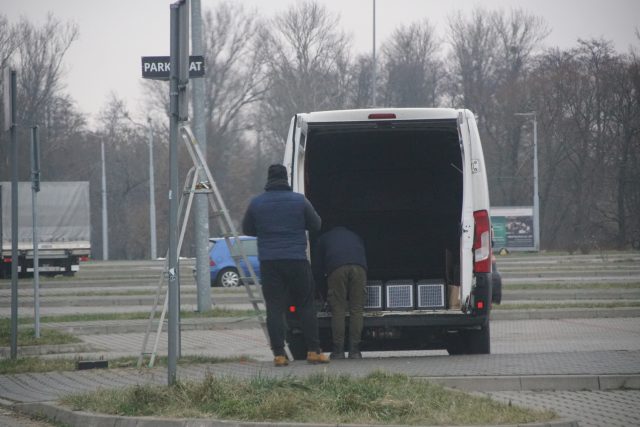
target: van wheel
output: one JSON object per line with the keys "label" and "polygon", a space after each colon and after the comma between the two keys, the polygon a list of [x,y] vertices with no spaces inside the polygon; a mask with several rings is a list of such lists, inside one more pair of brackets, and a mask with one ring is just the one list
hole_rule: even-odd
{"label": "van wheel", "polygon": [[446,341],[446,348],[447,352],[451,355],[458,355],[467,354],[467,345],[464,334],[464,331],[460,331],[456,333],[449,334]]}
{"label": "van wheel", "polygon": [[240,278],[238,273],[235,268],[224,268],[219,274],[217,278],[217,282],[218,286],[225,287],[237,287],[240,283]]}
{"label": "van wheel", "polygon": [[446,343],[446,350],[451,355],[478,354],[490,354],[490,331],[489,322],[487,321],[480,329],[472,330],[463,330],[448,336]]}
{"label": "van wheel", "polygon": [[467,339],[468,350],[468,354],[490,354],[490,325],[488,321],[478,330],[472,330],[466,331]]}
{"label": "van wheel", "polygon": [[307,355],[307,350],[305,341],[303,336],[301,333],[297,333],[287,332],[287,338],[288,346],[294,360],[305,360]]}

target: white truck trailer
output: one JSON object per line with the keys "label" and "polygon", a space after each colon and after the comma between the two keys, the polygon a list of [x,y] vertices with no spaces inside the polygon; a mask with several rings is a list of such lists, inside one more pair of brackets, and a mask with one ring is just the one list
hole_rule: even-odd
{"label": "white truck trailer", "polygon": [[[79,270],[79,261],[88,259],[91,253],[90,222],[89,182],[85,181],[75,182],[41,182],[40,191],[37,195],[37,213],[39,269],[41,274],[50,275],[62,274],[72,275]],[[32,197],[31,182],[18,182],[18,273],[24,275],[33,272],[33,258]],[[2,242],[0,261],[0,277],[7,278],[11,276],[12,249],[11,216],[11,182],[0,182],[0,238]]]}

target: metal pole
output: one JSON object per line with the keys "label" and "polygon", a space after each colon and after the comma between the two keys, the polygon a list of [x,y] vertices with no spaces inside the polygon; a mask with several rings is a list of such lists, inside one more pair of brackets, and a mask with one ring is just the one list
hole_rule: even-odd
{"label": "metal pole", "polygon": [[533,204],[534,236],[534,246],[536,251],[540,251],[540,228],[539,205],[539,194],[538,171],[538,159],[537,136],[537,120],[536,113],[533,111],[533,138],[534,142],[533,146],[534,152],[533,168],[534,190]]}
{"label": "metal pole", "polygon": [[12,171],[11,212],[12,263],[11,268],[12,285],[11,286],[11,342],[10,355],[11,359],[17,359],[18,309],[18,265],[19,261],[18,252],[18,157],[16,115],[16,104],[17,84],[16,71],[10,70],[10,77],[11,96],[10,103],[12,122],[10,126],[11,159]]}
{"label": "metal pole", "polygon": [[106,173],[105,156],[104,137],[101,137],[101,156],[102,178],[102,223],[103,257],[105,261],[109,259],[108,246],[108,226],[107,203],[107,194]]}
{"label": "metal pole", "polygon": [[540,249],[540,232],[539,209],[538,161],[537,138],[537,116],[535,111],[524,113],[514,113],[514,116],[531,117],[533,122],[533,229],[533,240],[534,250],[539,251]]}
{"label": "metal pole", "polygon": [[34,308],[34,322],[35,338],[40,338],[40,312],[39,289],[39,241],[37,221],[37,194],[40,189],[39,143],[38,136],[38,125],[32,128],[31,148],[32,156],[31,161],[32,183],[32,220],[33,242],[33,264]]}
{"label": "metal pole", "polygon": [[151,118],[147,117],[148,127],[149,165],[149,188],[150,194],[149,199],[150,233],[150,243],[151,247],[150,253],[152,261],[153,260],[157,259],[157,250],[156,227],[156,218],[155,195],[154,161],[153,150],[153,131]]}
{"label": "metal pole", "polygon": [[[194,211],[194,232],[196,255],[197,312],[203,312],[210,311],[212,306],[211,293],[209,255],[208,251],[209,243],[209,218],[207,194],[198,192],[195,196]],[[204,81],[199,77],[192,82],[193,117],[194,131],[201,151],[205,159],[207,144],[206,137],[205,116],[204,112],[205,106]],[[203,55],[201,0],[191,0],[192,55]],[[207,182],[205,171],[200,171],[199,176],[200,182]]]}
{"label": "metal pole", "polygon": [[170,190],[169,194],[170,204],[169,227],[168,287],[168,384],[172,385],[176,383],[177,360],[179,353],[179,271],[177,247],[177,239],[178,223],[177,212],[179,195],[177,147],[178,143],[178,129],[180,120],[186,115],[184,93],[187,74],[188,54],[184,48],[185,34],[188,30],[188,24],[185,29],[186,1],[183,0],[170,5],[171,19],[170,44],[170,149],[169,153],[170,167]]}
{"label": "metal pole", "polygon": [[376,70],[377,66],[376,59],[376,0],[373,0],[373,48],[372,71],[372,106],[375,107],[376,105]]}

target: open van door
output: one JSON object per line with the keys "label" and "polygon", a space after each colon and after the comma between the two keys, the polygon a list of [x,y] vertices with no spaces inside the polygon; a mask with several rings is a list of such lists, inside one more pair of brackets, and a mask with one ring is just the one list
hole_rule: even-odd
{"label": "open van door", "polygon": [[459,140],[462,159],[463,171],[463,195],[461,221],[460,263],[461,263],[460,273],[461,285],[461,301],[463,306],[469,303],[468,298],[471,293],[473,265],[473,248],[474,234],[473,197],[472,193],[473,189],[472,180],[472,156],[468,123],[465,110],[459,112],[458,118]]}
{"label": "open van door", "polygon": [[303,168],[306,134],[306,125],[304,119],[305,114],[296,114],[291,120],[290,127],[285,148],[284,161],[284,165],[287,169],[290,179],[290,183],[293,191],[297,192],[304,193],[304,177]]}

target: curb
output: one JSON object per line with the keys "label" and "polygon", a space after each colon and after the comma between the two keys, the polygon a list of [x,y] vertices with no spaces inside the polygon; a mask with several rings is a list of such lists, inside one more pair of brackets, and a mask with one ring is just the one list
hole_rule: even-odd
{"label": "curb", "polygon": [[[17,349],[17,356],[38,356],[69,353],[77,353],[97,351],[103,350],[86,343],[77,343],[75,344],[45,345],[23,346],[19,346]],[[0,358],[10,358],[10,347],[0,347]]]}
{"label": "curb", "polygon": [[[14,409],[20,412],[34,416],[43,416],[56,422],[72,426],[93,427],[187,427],[274,427],[278,426],[295,427],[360,427],[371,426],[364,424],[328,424],[276,422],[253,422],[199,419],[195,418],[187,418],[171,419],[155,417],[138,417],[105,415],[72,410],[60,407],[50,403],[28,403],[24,404],[14,405]],[[502,425],[502,427],[515,427],[519,426],[536,427],[580,427],[576,420],[558,419],[558,420],[542,423],[537,423]],[[402,427],[389,425],[386,427]],[[379,425],[372,426],[370,427],[379,427]]]}
{"label": "curb", "polygon": [[640,390],[640,374],[636,375],[540,375],[518,376],[476,376],[454,377],[414,377],[437,383],[443,386],[468,391],[484,392],[503,391],[584,391],[604,391],[624,389],[629,390]]}

